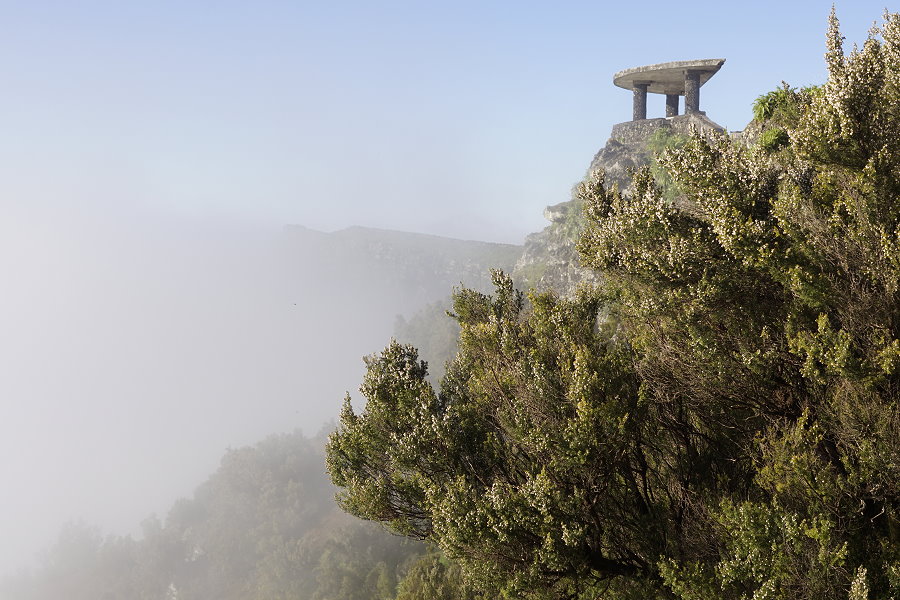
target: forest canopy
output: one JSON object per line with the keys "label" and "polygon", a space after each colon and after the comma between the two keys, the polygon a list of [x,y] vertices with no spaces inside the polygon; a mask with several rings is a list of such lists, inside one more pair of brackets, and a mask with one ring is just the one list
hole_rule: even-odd
{"label": "forest canopy", "polygon": [[427,369],[414,348],[395,343],[370,359],[361,390],[368,403],[360,414],[347,402],[327,450],[328,468],[345,511],[386,524],[396,532],[436,543],[477,586],[515,598],[884,598],[900,596],[900,296],[900,15],[888,13],[862,46],[847,53],[833,12],[826,38],[827,82],[800,92],[786,86],[758,116],[786,134],[754,143],[697,134],[658,158],[679,194],[663,194],[648,168],[637,172],[627,196],[592,172],[577,190],[588,220],[579,245],[583,264],[602,273],[605,285],[567,297],[517,292],[509,277],[497,272],[493,296],[462,289],[454,297],[453,313],[460,326],[459,348],[437,390],[427,380]]}

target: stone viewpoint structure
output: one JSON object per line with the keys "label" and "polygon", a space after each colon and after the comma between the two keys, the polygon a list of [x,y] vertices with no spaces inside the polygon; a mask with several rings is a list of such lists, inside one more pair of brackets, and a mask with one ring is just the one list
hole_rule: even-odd
{"label": "stone viewpoint structure", "polygon": [[[723,133],[723,128],[708,118],[705,112],[700,110],[700,88],[720,70],[726,59],[702,59],[686,61],[676,61],[631,68],[616,73],[613,77],[613,85],[633,91],[633,120],[615,124],[610,138],[626,145],[642,145],[654,131],[665,128],[680,134],[687,134],[693,127],[703,133]],[[666,116],[662,118],[647,118],[647,93],[662,94],[666,96]],[[679,114],[680,95],[685,97],[685,114]]]}
{"label": "stone viewpoint structure", "polygon": [[700,87],[716,74],[724,63],[726,59],[704,59],[688,61],[676,61],[626,69],[615,74],[613,80],[614,85],[633,91],[633,121],[647,119],[647,93],[666,94],[666,117],[678,116],[680,95],[685,97],[685,114],[700,113]]}

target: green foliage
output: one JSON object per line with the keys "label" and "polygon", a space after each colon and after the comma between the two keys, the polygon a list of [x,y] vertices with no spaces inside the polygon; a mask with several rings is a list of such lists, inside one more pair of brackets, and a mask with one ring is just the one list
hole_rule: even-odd
{"label": "green foliage", "polygon": [[789,134],[782,128],[776,126],[767,129],[761,133],[757,142],[759,146],[769,153],[774,152],[788,145],[790,141]]}
{"label": "green foliage", "polygon": [[396,600],[486,600],[494,598],[489,595],[484,595],[472,589],[467,582],[459,565],[450,561],[439,552],[431,552],[420,557],[410,568],[407,574],[401,582],[398,589]]}
{"label": "green foliage", "polygon": [[[454,310],[462,328],[459,353],[444,379],[438,396],[425,381],[425,371],[412,348],[393,343],[383,353],[366,361],[369,367],[362,389],[368,400],[365,412],[358,415],[346,404],[340,430],[330,437],[327,466],[335,482],[345,488],[339,499],[344,507],[358,516],[383,521],[400,533],[434,540],[483,585],[496,585],[513,592],[549,587],[561,593],[577,580],[594,581],[622,573],[639,574],[660,548],[662,532],[646,516],[657,508],[648,496],[649,476],[642,465],[637,382],[628,368],[628,354],[611,345],[596,324],[601,299],[589,293],[568,301],[549,295],[533,296],[528,304],[505,275],[496,274],[497,292],[492,298],[467,289],[456,294]],[[636,536],[633,526],[644,528]]]}
{"label": "green foliage", "polygon": [[756,143],[765,153],[773,153],[790,145],[791,132],[797,129],[802,115],[808,110],[817,97],[822,95],[824,89],[820,86],[813,86],[798,90],[783,83],[781,87],[757,98],[753,106],[754,121],[762,129]]}
{"label": "green foliage", "polygon": [[328,447],[328,467],[346,510],[388,524],[398,532],[432,540],[462,567],[467,580],[500,596],[542,598],[619,598],[835,599],[900,597],[900,300],[900,16],[891,14],[862,47],[845,55],[836,18],[832,14],[826,58],[830,77],[823,87],[798,91],[785,87],[758,100],[754,111],[772,130],[760,148],[695,135],[682,145],[672,144],[658,159],[680,195],[674,203],[650,168],[637,172],[627,198],[595,172],[577,190],[588,220],[579,245],[583,263],[602,272],[607,287],[564,298],[516,293],[509,278],[498,274],[493,297],[461,289],[453,308],[461,327],[459,351],[436,393],[414,348],[394,344],[368,361],[365,410],[358,415],[348,404]]}
{"label": "green foliage", "polygon": [[444,373],[444,365],[451,360],[456,351],[459,332],[458,323],[448,315],[451,299],[433,303],[421,309],[408,320],[399,316],[395,322],[394,335],[397,340],[416,347],[427,360],[431,375],[430,382],[435,383],[439,382]]}
{"label": "green foliage", "polygon": [[681,148],[690,139],[686,136],[678,133],[667,127],[661,127],[653,132],[647,139],[645,144],[648,151],[653,155],[659,155],[669,149],[674,149]]}
{"label": "green foliage", "polygon": [[[898,236],[900,222],[898,129],[900,125],[900,20],[889,14],[880,35],[847,56],[842,52],[836,18],[829,31],[829,82],[797,100],[788,88],[758,104],[763,117],[790,127],[789,152],[776,155],[694,136],[684,148],[668,153],[663,160],[690,202],[682,207],[664,203],[649,174],[639,174],[631,199],[606,190],[599,181],[588,209],[592,219],[581,246],[586,262],[603,271],[617,291],[623,333],[642,354],[641,373],[653,393],[685,402],[687,420],[719,423],[736,443],[732,459],[753,458],[752,483],[745,491],[722,479],[716,501],[704,500],[718,536],[717,551],[688,591],[707,585],[711,566],[725,596],[741,598],[844,598],[849,593],[881,597],[898,592],[891,574],[898,550],[894,513],[900,489],[886,480],[895,476],[897,456],[890,449],[898,383],[895,363],[900,331]],[[678,562],[670,582],[683,581],[685,564]]]}
{"label": "green foliage", "polygon": [[767,121],[785,113],[794,113],[796,102],[796,90],[783,83],[781,87],[758,97],[753,104],[753,116],[755,121]]}
{"label": "green foliage", "polygon": [[[395,536],[386,535],[381,528],[366,524],[361,527],[359,523],[345,525],[328,533],[323,542],[310,549],[306,557],[315,564],[313,581],[314,589],[308,592],[308,596],[298,595],[316,600],[392,600],[397,592],[397,586],[410,564],[421,554],[422,546]],[[293,581],[302,580],[294,572]]]}
{"label": "green foliage", "polygon": [[653,132],[647,139],[646,146],[651,155],[650,162],[650,171],[664,198],[672,203],[681,193],[668,171],[662,164],[660,160],[664,153],[670,150],[676,150],[684,146],[688,141],[689,137],[675,132],[666,126]]}
{"label": "green foliage", "polygon": [[799,89],[793,88],[786,83],[782,82],[782,86],[757,98],[753,104],[753,111],[754,121],[759,123],[770,122],[783,127],[792,127],[797,123],[801,115],[815,97],[823,93],[823,86],[811,86]]}
{"label": "green foliage", "polygon": [[611,341],[609,328],[598,321],[605,300],[589,289],[568,300],[548,294],[532,295],[527,303],[505,275],[497,274],[497,292],[491,297],[466,289],[456,295],[454,310],[462,329],[459,352],[436,395],[425,380],[425,371],[413,348],[394,343],[367,362],[369,368],[362,389],[368,400],[364,414],[358,414],[346,403],[340,430],[330,437],[327,465],[334,481],[345,489],[339,497],[344,508],[359,516],[384,522],[400,533],[433,540],[464,567],[467,576],[484,588],[494,587],[513,595],[590,597],[609,578],[628,576],[633,585],[620,588],[620,597],[639,589],[641,596],[653,587],[658,557],[694,537],[708,535],[689,502],[691,494],[714,486],[717,479],[743,473],[744,465],[717,458],[730,443],[724,432],[706,431],[707,440],[694,435],[693,426],[679,423],[681,407],[654,402],[642,392],[629,347]]}

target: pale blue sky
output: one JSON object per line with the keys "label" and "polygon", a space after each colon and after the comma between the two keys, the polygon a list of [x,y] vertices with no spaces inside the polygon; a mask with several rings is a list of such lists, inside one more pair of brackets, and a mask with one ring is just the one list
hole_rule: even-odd
{"label": "pale blue sky", "polygon": [[[823,41],[830,1],[728,3],[716,2],[312,2],[58,1],[0,2],[0,197],[33,215],[131,211],[236,219],[271,225],[298,223],[329,230],[357,224],[512,242],[543,226],[542,207],[565,199],[614,124],[630,118],[630,93],[611,85],[611,75],[620,69],[669,60],[724,57],[727,65],[702,91],[702,106],[714,120],[734,131],[747,123],[753,98],[785,81],[798,86],[823,80]],[[870,24],[883,14],[883,2],[836,2],[847,41],[862,41]],[[650,113],[662,114],[662,99],[651,96]]]}

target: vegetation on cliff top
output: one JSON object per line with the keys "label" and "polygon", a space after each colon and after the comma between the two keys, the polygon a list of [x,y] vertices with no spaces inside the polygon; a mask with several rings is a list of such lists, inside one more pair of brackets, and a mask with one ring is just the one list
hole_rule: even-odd
{"label": "vegetation on cliff top", "polygon": [[493,297],[462,289],[453,310],[461,327],[459,352],[436,392],[414,348],[394,343],[369,361],[363,391],[369,402],[358,415],[348,403],[328,447],[328,468],[348,512],[385,523],[399,533],[436,542],[479,587],[505,597],[558,598],[887,598],[900,596],[900,301],[900,16],[889,14],[861,48],[845,54],[834,14],[827,34],[828,81],[815,93],[784,93],[789,110],[780,112],[787,143],[776,149],[694,137],[660,159],[686,200],[674,203],[665,199],[648,168],[638,172],[629,197],[605,186],[602,174],[594,174],[580,187],[588,222],[579,244],[583,262],[603,273],[607,285],[564,299],[547,293],[524,297],[499,273]]}

